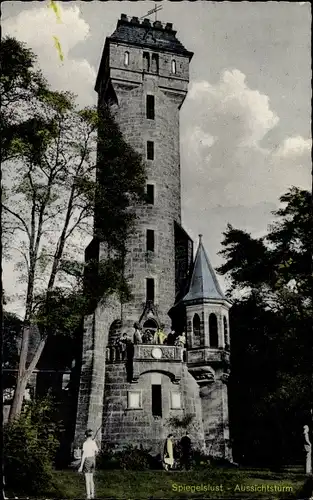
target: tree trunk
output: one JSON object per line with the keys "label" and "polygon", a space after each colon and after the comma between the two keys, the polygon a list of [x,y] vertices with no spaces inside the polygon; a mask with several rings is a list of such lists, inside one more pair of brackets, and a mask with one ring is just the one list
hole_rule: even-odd
{"label": "tree trunk", "polygon": [[20,413],[22,406],[25,388],[26,388],[25,377],[26,366],[28,350],[30,329],[29,326],[24,324],[21,342],[21,347],[20,351],[18,372],[17,376],[16,385],[13,398],[12,404],[10,410],[9,419],[10,423]]}
{"label": "tree trunk", "polygon": [[29,376],[27,379],[26,374],[25,372],[22,376],[18,376],[16,386],[12,403],[10,410],[9,418],[9,422],[12,422],[15,418],[19,416],[21,412],[23,403],[24,396]]}
{"label": "tree trunk", "polygon": [[[20,359],[19,371],[17,379],[16,386],[12,403],[10,410],[9,418],[9,422],[11,422],[20,415],[22,407],[25,390],[30,377],[35,369],[43,351],[46,341],[47,337],[43,337],[40,341],[38,345],[35,353],[29,365],[26,370],[26,366],[28,347],[28,339],[21,351]],[[24,353],[21,352],[26,350],[26,358],[24,357]],[[24,363],[24,369],[20,369],[22,367],[22,363]],[[29,337],[29,329],[27,329],[28,335]]]}

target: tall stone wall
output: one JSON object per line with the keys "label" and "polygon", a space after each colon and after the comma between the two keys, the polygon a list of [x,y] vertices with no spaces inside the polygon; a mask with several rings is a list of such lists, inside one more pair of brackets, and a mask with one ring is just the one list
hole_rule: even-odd
{"label": "tall stone wall", "polygon": [[[136,446],[143,445],[145,449],[150,449],[153,454],[162,454],[164,441],[169,432],[173,432],[175,438],[179,439],[184,431],[176,429],[170,426],[169,419],[174,416],[181,419],[184,415],[191,414],[195,417],[190,427],[190,432],[193,444],[197,448],[204,448],[201,403],[199,396],[199,389],[196,382],[188,372],[185,365],[181,364],[181,379],[179,384],[174,384],[169,376],[161,371],[151,371],[143,373],[139,378],[137,383],[126,383],[126,371],[124,363],[107,364],[106,376],[105,395],[103,410],[103,427],[104,431],[103,442],[108,442],[123,448],[127,443]],[[152,412],[152,391],[151,386],[156,381],[162,385],[162,417],[153,417]],[[130,391],[141,392],[141,409],[128,409],[128,395]],[[182,395],[182,409],[172,409],[171,404],[171,392],[178,392]]]}
{"label": "tall stone wall", "polygon": [[[146,163],[147,183],[154,186],[154,205],[142,204],[136,207],[137,222],[134,233],[127,243],[127,253],[125,271],[134,299],[123,307],[123,327],[128,329],[141,317],[146,300],[146,278],[153,278],[155,289],[155,304],[159,319],[167,329],[172,325],[168,313],[175,301],[175,250],[174,221],[181,223],[181,195],[179,129],[179,109],[186,95],[189,75],[189,55],[171,54],[157,49],[153,50],[115,42],[111,38],[107,45],[106,66],[99,75],[99,106],[108,103],[126,141],[141,154]],[[158,52],[159,68],[157,73],[147,73],[144,68],[143,51],[148,51],[151,59],[153,52]],[[146,110],[147,95],[154,95],[155,111],[154,119],[147,119]],[[146,233],[148,229],[154,230],[155,242],[154,252],[146,253]],[[147,159],[147,141],[154,142],[154,160]],[[176,64],[176,75],[171,74],[171,61],[174,57]],[[125,50],[129,55],[129,64],[125,66],[124,62]]]}
{"label": "tall stone wall", "polygon": [[121,313],[121,307],[117,297],[113,296],[106,300],[105,304],[99,304],[95,312],[91,315],[85,318],[83,340],[83,353],[78,401],[74,446],[80,446],[83,439],[86,429],[91,428],[95,433],[99,429],[97,439],[101,442],[103,404],[105,380],[106,362],[106,347],[108,340],[108,335],[111,324],[116,320],[120,319]]}
{"label": "tall stone wall", "polygon": [[202,410],[204,417],[203,425],[204,427],[204,436],[207,454],[208,453],[213,456],[231,459],[231,452],[229,438],[229,423],[228,406],[227,385],[222,379],[222,374],[217,372],[215,381],[202,386],[200,390],[200,395],[202,403]]}
{"label": "tall stone wall", "polygon": [[[153,278],[155,285],[155,300],[160,320],[169,328],[171,323],[167,313],[175,300],[175,252],[174,221],[180,223],[181,215],[179,149],[179,111],[176,102],[159,89],[157,79],[145,77],[142,83],[137,87],[127,91],[122,85],[113,81],[113,85],[118,99],[118,105],[114,111],[116,119],[126,140],[146,159],[146,144],[148,140],[154,141],[154,160],[146,160],[147,178],[147,183],[153,184],[155,190],[154,205],[143,205],[136,207],[137,220],[134,235],[128,240],[125,272],[130,284],[133,295],[133,301],[123,307],[123,319],[125,326],[130,327],[141,316],[146,298],[146,278]],[[155,120],[146,119],[146,94],[152,94],[155,98]],[[155,251],[148,256],[146,250],[146,232],[148,228],[154,230],[155,240]]]}

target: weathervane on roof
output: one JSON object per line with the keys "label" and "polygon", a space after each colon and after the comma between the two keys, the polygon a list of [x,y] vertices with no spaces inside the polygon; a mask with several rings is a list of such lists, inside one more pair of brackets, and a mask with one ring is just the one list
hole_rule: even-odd
{"label": "weathervane on roof", "polygon": [[157,21],[157,11],[162,10],[163,7],[161,6],[157,6],[157,5],[156,3],[154,9],[149,10],[146,15],[142,16],[140,19],[140,20],[146,18],[146,17],[151,15],[151,14],[155,13],[155,21]]}

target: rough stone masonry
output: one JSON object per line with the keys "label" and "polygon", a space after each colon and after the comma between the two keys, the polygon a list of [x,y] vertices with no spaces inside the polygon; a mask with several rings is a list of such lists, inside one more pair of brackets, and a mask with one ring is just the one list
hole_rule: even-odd
{"label": "rough stone masonry", "polygon": [[[180,43],[171,23],[150,22],[149,18],[142,21],[122,15],[113,34],[106,39],[95,88],[98,94],[98,107],[109,106],[125,138],[147,161],[147,202],[136,207],[137,219],[136,230],[127,243],[127,257],[125,267],[133,297],[131,302],[121,305],[116,297],[98,306],[84,321],[83,348],[75,439],[76,443],[80,443],[86,428],[99,429],[98,440],[121,447],[127,444],[142,445],[157,454],[161,452],[165,437],[171,431],[177,438],[188,429],[194,446],[216,456],[231,458],[229,440],[227,382],[229,371],[229,325],[228,312],[231,305],[221,290],[200,238],[195,259],[193,255],[193,242],[181,226],[181,208],[179,112],[188,91],[189,67],[193,54]],[[153,332],[162,327],[167,333],[171,327],[178,333],[185,332],[187,341],[185,346],[145,344],[132,345],[125,360],[116,350],[116,342],[125,331],[131,340],[135,321],[139,324],[143,332],[148,329]],[[85,252],[101,259],[105,254],[105,243],[94,239]],[[98,182],[104,174],[99,165]]]}

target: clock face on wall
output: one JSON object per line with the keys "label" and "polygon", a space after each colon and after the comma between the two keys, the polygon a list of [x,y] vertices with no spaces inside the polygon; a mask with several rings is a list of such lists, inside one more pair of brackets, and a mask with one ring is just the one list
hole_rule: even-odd
{"label": "clock face on wall", "polygon": [[152,353],[151,353],[153,358],[157,359],[161,359],[162,357],[162,352],[161,348],[157,347],[156,347],[152,349]]}

